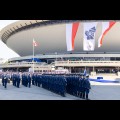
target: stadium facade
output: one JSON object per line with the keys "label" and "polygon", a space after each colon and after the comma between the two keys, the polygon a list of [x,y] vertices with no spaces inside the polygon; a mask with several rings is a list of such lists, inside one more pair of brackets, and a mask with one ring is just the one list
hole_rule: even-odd
{"label": "stadium facade", "polygon": [[[102,47],[98,48],[98,39],[100,35],[102,27],[101,26],[101,22],[103,21],[96,21],[98,22],[96,34],[95,39],[95,50],[91,52],[89,52],[83,51],[83,23],[86,22],[91,22],[93,21],[77,20],[23,20],[11,24],[2,29],[0,33],[0,37],[3,42],[10,48],[20,55],[21,57],[9,59],[9,63],[12,65],[3,65],[2,68],[6,69],[15,67],[15,63],[23,62],[23,61],[32,63],[32,55],[33,51],[32,44],[33,38],[39,43],[38,47],[35,47],[35,58],[40,60],[41,63],[46,63],[47,69],[43,69],[47,70],[49,67],[49,71],[52,70],[52,66],[55,66],[56,69],[62,67],[65,69],[67,69],[72,73],[76,73],[83,72],[86,67],[88,73],[95,75],[97,73],[111,73],[119,75],[120,59],[120,25],[119,20],[106,35],[104,38]],[[72,23],[74,22],[80,22],[80,23],[77,34],[76,33],[75,44],[75,50],[70,52],[67,51],[66,40],[66,23]],[[31,64],[24,68],[31,68],[32,66]],[[21,65],[16,65],[16,68],[20,68],[20,66]],[[39,72],[40,70],[44,71],[42,69],[35,70]],[[22,69],[25,65],[21,66]]]}

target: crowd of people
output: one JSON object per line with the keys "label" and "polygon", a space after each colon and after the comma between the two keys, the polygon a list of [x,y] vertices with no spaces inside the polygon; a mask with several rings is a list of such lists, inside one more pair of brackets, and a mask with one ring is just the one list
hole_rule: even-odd
{"label": "crowd of people", "polygon": [[41,87],[50,91],[61,95],[65,97],[66,95],[66,93],[68,93],[75,96],[79,97],[83,99],[87,99],[88,101],[88,95],[90,91],[91,87],[89,80],[89,75],[76,74],[72,75],[71,74],[63,75],[54,74],[50,75],[45,74],[33,73],[25,72],[27,73],[5,73],[5,72],[1,74],[2,81],[2,85],[6,88],[7,88],[7,85],[8,81],[11,81],[14,87],[20,88],[20,85],[22,85],[26,87],[31,87],[31,85],[35,85],[36,86]]}

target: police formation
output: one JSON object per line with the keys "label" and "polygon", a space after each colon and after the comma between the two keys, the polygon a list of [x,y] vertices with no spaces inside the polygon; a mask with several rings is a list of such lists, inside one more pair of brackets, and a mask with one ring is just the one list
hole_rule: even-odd
{"label": "police formation", "polygon": [[11,76],[11,78],[13,85],[14,86],[18,88],[20,87],[20,85],[21,77],[19,73],[13,73]]}
{"label": "police formation", "polygon": [[68,93],[75,96],[79,97],[83,99],[87,99],[88,101],[88,95],[91,88],[91,86],[89,80],[89,75],[85,75],[87,76],[81,74],[80,76],[80,74],[76,75],[77,74],[67,75],[45,75],[33,74],[32,77],[32,85],[39,86],[37,87],[42,87],[46,89],[61,95],[64,96],[65,96],[67,92]]}
{"label": "police formation", "polygon": [[65,96],[66,92],[67,81],[66,80],[64,76],[52,75],[38,75],[40,74],[36,75],[38,74],[33,74],[32,77],[32,85],[34,85],[40,87],[41,87],[48,90],[61,95],[64,96]]}
{"label": "police formation", "polygon": [[68,93],[75,96],[85,99],[89,100],[88,99],[88,95],[90,91],[91,87],[89,80],[89,75],[84,76],[86,75],[73,75],[71,76],[66,76],[67,82],[67,88],[66,88]]}
{"label": "police formation", "polygon": [[31,79],[31,74],[29,73],[30,74],[24,73],[22,75],[22,85],[26,86],[24,87],[29,87],[30,89],[31,85],[31,81],[32,77]]}
{"label": "police formation", "polygon": [[6,73],[5,72],[2,76],[2,83],[5,88],[7,88],[7,84],[9,79],[12,80],[13,87],[14,86],[18,88],[20,87],[20,82],[23,86],[31,88],[31,84],[36,86],[41,87],[57,94],[59,94],[65,97],[66,95],[66,93],[68,93],[75,96],[88,100],[88,95],[91,88],[91,86],[89,81],[89,77],[88,75],[86,76],[78,74],[79,75],[74,74],[66,75],[49,75],[36,73],[32,74],[28,73],[12,73],[11,75]]}

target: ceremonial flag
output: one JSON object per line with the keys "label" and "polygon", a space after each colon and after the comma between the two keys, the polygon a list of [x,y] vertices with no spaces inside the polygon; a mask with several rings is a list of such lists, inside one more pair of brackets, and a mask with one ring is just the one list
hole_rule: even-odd
{"label": "ceremonial flag", "polygon": [[38,44],[33,38],[33,46],[38,46]]}
{"label": "ceremonial flag", "polygon": [[66,24],[66,41],[67,47],[67,51],[71,51],[74,50],[74,43],[77,31],[79,26],[79,22],[74,22],[76,23]]}
{"label": "ceremonial flag", "polygon": [[94,51],[95,45],[95,36],[96,30],[97,22],[90,22],[88,23],[83,23],[84,30],[83,34],[84,32],[83,43],[83,50],[86,51]]}
{"label": "ceremonial flag", "polygon": [[102,22],[102,32],[98,40],[98,47],[101,47],[102,45],[103,39],[106,34],[112,27],[116,22],[112,21],[113,22]]}

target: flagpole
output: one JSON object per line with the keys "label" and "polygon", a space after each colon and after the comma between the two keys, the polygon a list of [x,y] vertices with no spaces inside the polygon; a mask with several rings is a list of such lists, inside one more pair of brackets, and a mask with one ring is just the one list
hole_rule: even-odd
{"label": "flagpole", "polygon": [[[31,45],[33,45],[33,74],[34,72],[34,44]],[[34,37],[33,39],[33,43],[34,43]]]}

